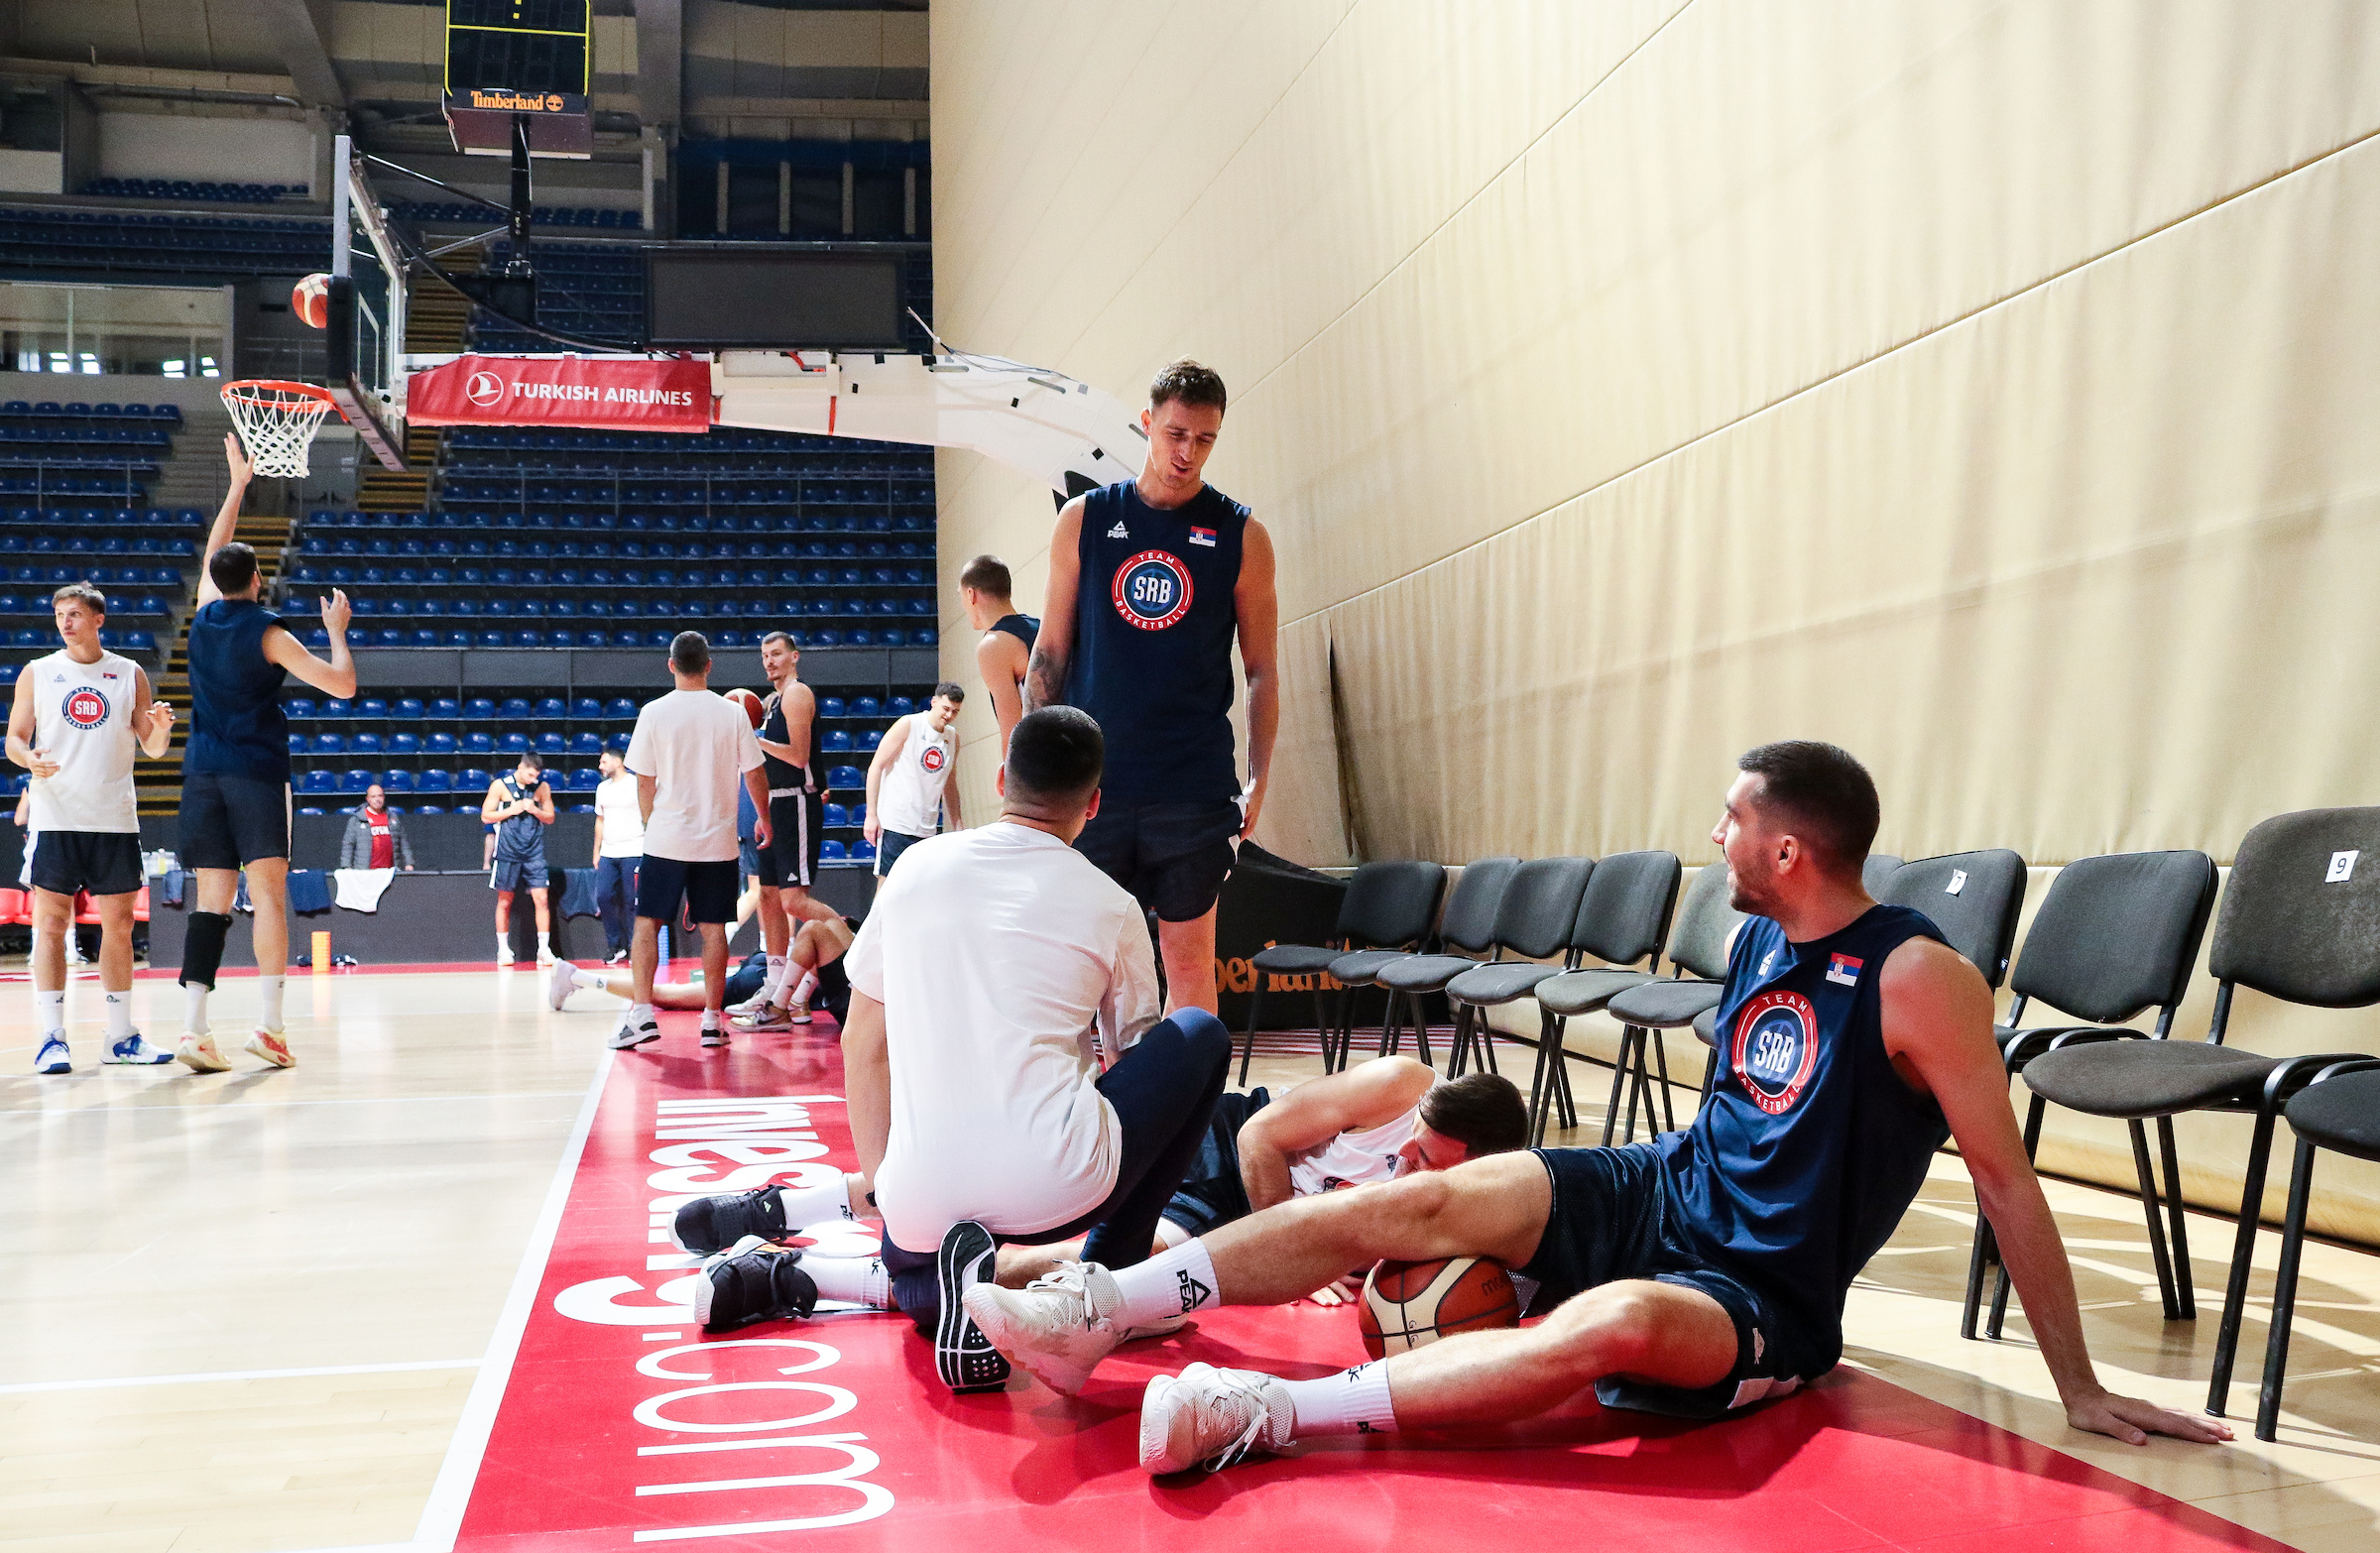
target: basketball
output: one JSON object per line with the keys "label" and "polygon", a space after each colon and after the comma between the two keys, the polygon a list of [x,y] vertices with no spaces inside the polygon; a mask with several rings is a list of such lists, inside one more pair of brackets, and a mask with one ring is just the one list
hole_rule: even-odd
{"label": "basketball", "polygon": [[1520,1318],[1516,1290],[1502,1265],[1488,1258],[1459,1256],[1437,1260],[1377,1263],[1367,1277],[1360,1303],[1360,1325],[1367,1354],[1375,1360],[1427,1344],[1449,1335],[1470,1331],[1513,1328]]}
{"label": "basketball", "polygon": [[325,328],[327,321],[327,294],[330,276],[318,273],[303,277],[292,291],[292,310],[306,324],[315,328]]}
{"label": "basketball", "polygon": [[763,699],[755,692],[747,688],[737,687],[724,692],[725,698],[739,705],[745,712],[753,728],[757,730],[763,725],[765,715]]}

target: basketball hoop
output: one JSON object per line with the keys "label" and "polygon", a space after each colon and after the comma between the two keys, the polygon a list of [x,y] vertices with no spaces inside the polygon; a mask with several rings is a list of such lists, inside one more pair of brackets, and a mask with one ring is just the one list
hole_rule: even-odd
{"label": "basketball hoop", "polygon": [[255,474],[287,478],[304,478],[308,473],[308,449],[325,417],[338,408],[327,391],[304,383],[275,380],[243,380],[226,385],[221,391]]}

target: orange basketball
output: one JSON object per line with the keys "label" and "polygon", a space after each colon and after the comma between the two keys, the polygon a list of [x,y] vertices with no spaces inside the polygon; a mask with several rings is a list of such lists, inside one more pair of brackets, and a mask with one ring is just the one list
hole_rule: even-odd
{"label": "orange basketball", "polygon": [[764,704],[757,692],[738,686],[725,692],[725,698],[739,705],[745,712],[753,729],[758,730],[764,722]]}
{"label": "orange basketball", "polygon": [[304,323],[316,328],[325,328],[327,321],[327,292],[331,277],[324,274],[313,274],[305,277],[297,284],[292,293],[292,308]]}
{"label": "orange basketball", "polygon": [[1516,1291],[1502,1264],[1490,1259],[1462,1256],[1414,1262],[1381,1261],[1368,1274],[1360,1303],[1360,1326],[1368,1355],[1374,1359],[1422,1346],[1455,1333],[1516,1327],[1520,1316]]}

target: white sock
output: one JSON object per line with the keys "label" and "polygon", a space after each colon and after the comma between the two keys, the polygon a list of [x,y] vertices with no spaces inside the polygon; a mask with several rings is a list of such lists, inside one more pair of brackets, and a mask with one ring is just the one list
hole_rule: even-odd
{"label": "white sock", "polygon": [[1172,1316],[1184,1315],[1220,1304],[1215,1267],[1202,1240],[1195,1239],[1127,1268],[1112,1271],[1122,1297],[1120,1326],[1147,1325]]}
{"label": "white sock", "polygon": [[810,994],[817,987],[817,978],[814,972],[805,970],[798,983],[780,1006],[788,1008],[805,1004]]}
{"label": "white sock", "polygon": [[106,1039],[112,1044],[128,1039],[132,1034],[132,994],[130,990],[118,991],[105,991],[104,996],[106,1023]]}
{"label": "white sock", "polygon": [[183,983],[185,998],[185,1030],[190,1033],[202,1035],[208,1032],[207,1015],[207,1000],[211,989],[202,983]]}
{"label": "white sock", "polygon": [[572,967],[571,979],[574,987],[585,989],[608,990],[607,978],[602,974],[591,969]]}
{"label": "white sock", "polygon": [[804,1229],[820,1223],[857,1220],[849,1196],[847,1176],[836,1180],[832,1185],[803,1188],[780,1188],[780,1200],[788,1229]]}
{"label": "white sock", "polygon": [[811,1277],[822,1298],[858,1304],[875,1309],[891,1309],[889,1276],[881,1259],[873,1257],[817,1257],[805,1255],[799,1267]]}
{"label": "white sock", "polygon": [[715,1031],[721,1027],[721,1011],[717,1009],[707,1008],[702,1012],[700,1028],[704,1031]]}
{"label": "white sock", "polygon": [[774,1004],[778,993],[782,990],[790,961],[784,956],[769,956],[767,960],[767,972],[761,995],[764,1004]]}
{"label": "white sock", "polygon": [[500,933],[496,937],[498,958],[509,952],[509,935]]}
{"label": "white sock", "polygon": [[1294,1438],[1394,1432],[1397,1427],[1391,1407],[1385,1361],[1374,1361],[1319,1379],[1282,1382],[1295,1409]]}
{"label": "white sock", "polygon": [[261,978],[263,1010],[262,1023],[264,1028],[275,1033],[282,1032],[285,1024],[284,1012],[285,976],[267,976]]}
{"label": "white sock", "polygon": [[537,946],[540,954],[548,952],[550,948],[549,939],[549,931],[539,931],[536,935]]}
{"label": "white sock", "polygon": [[640,1003],[632,1003],[626,1022],[634,1028],[656,1023],[654,1007],[650,1004]]}
{"label": "white sock", "polygon": [[42,1033],[46,1036],[52,1034],[63,1034],[65,1026],[64,1012],[65,994],[62,989],[58,991],[39,991],[36,996],[37,1008],[40,1017]]}

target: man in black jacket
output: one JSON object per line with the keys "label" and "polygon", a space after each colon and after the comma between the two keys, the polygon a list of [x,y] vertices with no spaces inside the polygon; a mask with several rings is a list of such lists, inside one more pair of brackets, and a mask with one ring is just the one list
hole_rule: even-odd
{"label": "man in black jacket", "polygon": [[369,785],[364,804],[352,813],[342,839],[340,869],[401,868],[412,872],[415,865],[410,843],[403,828],[401,815],[388,808],[385,791],[379,783]]}

